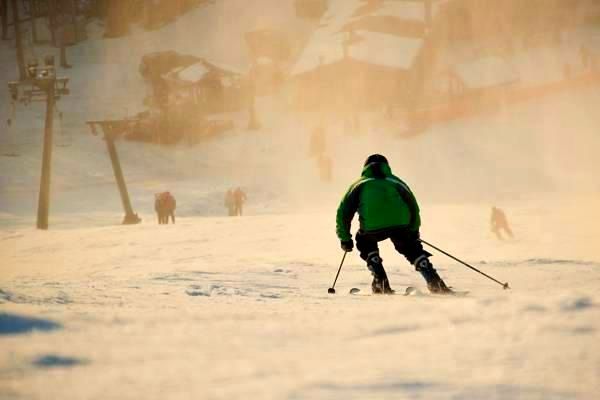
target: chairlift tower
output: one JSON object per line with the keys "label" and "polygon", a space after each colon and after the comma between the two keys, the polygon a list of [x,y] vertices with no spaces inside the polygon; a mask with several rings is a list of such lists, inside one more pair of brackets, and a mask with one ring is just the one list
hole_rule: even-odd
{"label": "chairlift tower", "polygon": [[26,105],[32,102],[45,101],[46,107],[42,161],[37,217],[36,225],[38,229],[47,230],[48,226],[50,199],[51,167],[53,140],[53,120],[55,103],[62,96],[70,94],[67,86],[69,79],[62,77],[56,77],[53,56],[48,56],[45,60],[45,66],[39,66],[37,61],[28,64],[26,71],[27,75],[25,80],[8,82],[8,87],[13,101],[19,101]]}
{"label": "chairlift tower", "polygon": [[131,129],[131,126],[139,122],[135,119],[124,119],[120,120],[97,120],[85,121],[94,136],[98,135],[98,128],[100,128],[104,136],[103,138],[106,144],[120,196],[125,215],[122,222],[123,225],[132,225],[141,223],[141,219],[133,209],[128,192],[126,183],[115,143],[119,136]]}

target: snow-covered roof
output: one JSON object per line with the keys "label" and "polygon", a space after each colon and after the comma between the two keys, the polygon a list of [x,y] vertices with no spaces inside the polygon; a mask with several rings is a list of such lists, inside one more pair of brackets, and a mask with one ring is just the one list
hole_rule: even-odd
{"label": "snow-covered roof", "polygon": [[423,44],[423,39],[401,37],[394,35],[373,32],[361,31],[356,34],[361,39],[349,47],[348,56],[359,61],[386,67],[402,69],[410,69]]}
{"label": "snow-covered roof", "polygon": [[340,30],[343,25],[354,15],[361,6],[364,6],[364,2],[357,0],[330,0],[327,10],[321,19],[321,23],[322,27],[326,28],[333,32]]}
{"label": "snow-covered roof", "polygon": [[[423,44],[423,39],[404,37],[382,33],[363,31],[358,31],[354,33],[357,40],[353,40],[348,46],[348,58],[370,64],[399,69],[410,69]],[[338,33],[326,36],[320,41],[316,39],[309,44],[293,70],[291,75],[299,75],[324,65],[335,63],[344,58],[344,42],[348,40],[348,35],[344,33]]]}
{"label": "snow-covered roof", "polygon": [[[366,16],[374,16],[385,17],[389,16],[411,21],[424,22],[425,20],[425,1],[409,1],[387,0],[383,0],[378,4],[374,4],[373,8],[367,6],[363,8],[363,12],[354,15],[354,19]],[[434,18],[439,12],[442,6],[448,2],[448,0],[432,0],[431,7],[432,18]]]}
{"label": "snow-covered roof", "polygon": [[177,74],[180,80],[191,82],[197,82],[203,79],[205,75],[209,72],[209,69],[201,62],[194,64],[177,71]]}
{"label": "snow-covered roof", "polygon": [[452,68],[453,72],[460,78],[467,88],[474,89],[510,84],[519,81],[519,74],[514,65],[501,57],[493,56],[489,56],[465,63],[455,64]]}
{"label": "snow-covered roof", "polygon": [[225,76],[240,75],[235,72],[231,71],[226,68],[204,60],[200,61],[187,67],[179,67],[163,75],[163,78],[172,81],[176,81],[182,84],[193,84],[199,82],[212,70],[219,70],[225,74],[220,77],[224,82],[230,82]]}
{"label": "snow-covered roof", "polygon": [[[291,74],[296,75],[304,73],[317,68],[321,65],[326,65],[338,61],[344,57],[344,43],[349,37],[347,32],[343,32],[345,26],[349,21],[356,20],[356,13],[361,7],[365,7],[366,2],[359,0],[332,0],[329,5],[328,10],[321,21],[321,27],[316,29],[293,69]],[[409,68],[422,44],[422,40],[366,31],[360,31],[359,35],[362,40],[351,44],[348,49],[349,56],[357,60],[385,66],[404,68]],[[405,15],[417,15],[417,9],[421,9],[421,18],[424,18],[424,7],[422,3],[404,2],[398,4],[394,2],[384,2],[377,12],[386,13],[386,10],[404,10]]]}
{"label": "snow-covered roof", "polygon": [[408,20],[425,21],[425,8],[423,2],[404,2],[406,1],[399,2],[395,1],[391,2],[385,2],[369,15],[376,16],[393,16]]}
{"label": "snow-covered roof", "polygon": [[344,36],[336,33],[343,25],[359,5],[358,0],[334,0],[329,3],[326,13],[321,19],[321,26],[314,30],[301,55],[297,61],[292,71],[292,75],[300,74],[315,68],[322,64],[327,64],[339,58],[342,53],[342,45]]}

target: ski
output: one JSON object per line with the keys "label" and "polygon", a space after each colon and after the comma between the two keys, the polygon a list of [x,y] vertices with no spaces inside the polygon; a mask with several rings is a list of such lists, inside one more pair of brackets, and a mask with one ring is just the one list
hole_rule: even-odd
{"label": "ski", "polygon": [[[407,287],[403,293],[401,292],[395,292],[393,295],[409,296],[412,295],[419,293],[417,288],[413,287]],[[350,288],[349,294],[354,295],[369,296],[373,295],[372,293],[365,291],[363,291],[359,288]],[[383,295],[381,296],[385,296],[387,295]]]}
{"label": "ski", "polygon": [[[469,294],[469,291],[461,291],[453,290],[452,293],[446,294],[439,294],[427,293],[420,291],[417,287],[408,286],[404,292],[397,292],[393,295],[408,296],[433,296],[440,297],[444,296],[463,297]],[[354,295],[369,296],[374,295],[355,287],[350,289],[349,294]],[[380,296],[386,296],[385,294]]]}

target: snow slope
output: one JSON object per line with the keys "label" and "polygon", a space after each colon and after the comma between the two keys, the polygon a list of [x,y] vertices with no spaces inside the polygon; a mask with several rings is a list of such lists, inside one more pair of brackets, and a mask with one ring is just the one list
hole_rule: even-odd
{"label": "snow slope", "polygon": [[[239,129],[222,139],[191,148],[180,146],[169,148],[122,142],[117,143],[134,208],[144,219],[139,226],[119,226],[123,214],[103,141],[88,134],[84,119],[127,115],[139,104],[137,63],[117,56],[113,64],[84,47],[72,51],[80,58],[72,71],[74,93],[59,102],[65,116],[54,150],[50,231],[33,230],[39,180],[43,106],[19,107],[14,126],[1,132],[0,153],[17,153],[17,157],[0,157],[0,399],[244,399],[595,399],[600,389],[600,249],[598,164],[600,115],[596,111],[600,93],[595,87],[504,109],[492,114],[436,126],[416,138],[400,139],[392,126],[383,130],[364,117],[360,136],[348,135],[341,121],[329,121],[327,143],[334,162],[334,183],[319,183],[313,160],[307,159],[308,137],[320,116],[289,114],[280,99],[262,98],[257,105],[264,129],[251,133]],[[327,294],[342,255],[334,233],[334,212],[342,192],[358,174],[364,157],[375,151],[386,153],[395,172],[409,183],[419,198],[423,220],[423,237],[511,285],[510,292],[436,253],[432,260],[449,284],[472,292],[465,298],[349,296],[350,287],[369,288],[370,276],[355,252],[348,257],[333,297]],[[401,290],[412,284],[424,291],[423,281],[388,243],[381,250],[394,288]],[[159,226],[154,223],[153,192],[171,190],[178,199],[177,225]],[[499,242],[487,231],[491,204],[505,209],[517,239]],[[248,192],[247,217],[227,218],[222,203],[226,189],[240,185]],[[96,45],[114,55],[127,52],[127,41]],[[1,119],[9,114],[7,93],[0,90]],[[122,88],[118,95],[96,97],[100,88]],[[13,77],[5,62],[1,62],[2,82]],[[12,58],[12,49],[2,46],[0,60]]]}
{"label": "snow slope", "polygon": [[[30,229],[5,229],[0,232],[1,275],[0,282],[0,396],[4,399],[39,398],[84,399],[176,399],[195,398],[352,399],[375,398],[398,399],[595,399],[600,388],[600,325],[600,254],[596,245],[600,236],[596,224],[577,224],[578,229],[555,229],[579,218],[582,207],[597,204],[597,199],[564,200],[561,215],[555,214],[556,201],[530,201],[524,206],[510,205],[517,240],[499,243],[486,233],[487,208],[473,204],[426,207],[424,236],[512,285],[510,292],[437,254],[433,260],[449,284],[472,291],[465,299],[422,296],[366,297],[346,294],[351,287],[369,288],[369,275],[355,253],[350,255],[338,281],[336,295],[327,295],[341,255],[332,232],[332,213],[267,215],[238,218],[216,217],[181,218],[176,226],[143,225],[60,229],[43,232]],[[409,285],[425,287],[414,271],[386,244],[381,249],[394,287],[400,290]],[[596,208],[590,207],[586,217],[596,220],[600,216]]]}
{"label": "snow slope", "polygon": [[[238,185],[247,188],[252,199],[248,211],[253,214],[332,208],[341,194],[358,175],[363,161],[370,152],[383,152],[389,157],[394,171],[408,182],[423,203],[476,202],[490,205],[507,201],[525,201],[532,196],[575,193],[592,194],[600,190],[597,174],[597,155],[600,150],[600,115],[594,111],[600,99],[600,90],[593,88],[559,95],[534,103],[526,103],[475,118],[434,126],[422,135],[407,139],[395,138],[394,130],[384,131],[371,128],[365,118],[363,134],[356,136],[347,135],[342,124],[328,125],[328,151],[333,160],[334,182],[329,185],[320,183],[314,160],[307,158],[309,135],[315,124],[311,117],[290,114],[274,101],[263,100],[259,106],[265,128],[258,132],[236,131],[219,140],[213,140],[191,148],[184,145],[166,148],[130,142],[119,142],[118,147],[134,208],[141,216],[153,218],[153,193],[169,189],[179,198],[181,216],[223,215],[222,199],[226,189]],[[55,146],[53,162],[51,221],[55,215],[70,216],[72,224],[85,219],[89,223],[100,212],[107,212],[93,223],[112,223],[121,218],[120,203],[104,142],[86,132],[83,122],[67,122],[56,133],[57,143],[66,142],[67,146]],[[3,214],[0,225],[33,224],[39,179],[43,109],[36,105],[30,108],[19,108],[20,115],[8,134],[9,140],[1,145],[1,153],[16,152],[20,157],[0,157],[0,210]],[[75,106],[67,97],[61,107]]]}
{"label": "snow slope", "polygon": [[[0,398],[125,399],[199,398],[213,399],[260,398],[319,399],[380,398],[393,399],[595,399],[600,388],[599,313],[600,262],[597,193],[593,188],[596,116],[588,112],[598,94],[592,89],[534,105],[443,127],[439,125],[425,135],[407,141],[369,131],[357,138],[333,131],[329,139],[336,144],[335,182],[329,187],[318,182],[311,162],[304,157],[307,141],[300,133],[307,128],[274,118],[272,127],[251,135],[243,131],[199,148],[162,149],[130,143],[118,143],[134,206],[145,221],[139,226],[117,226],[122,214],[102,141],[90,136],[74,136],[70,147],[56,148],[50,232],[34,231],[39,148],[22,148],[21,157],[0,157],[2,165],[0,251]],[[347,296],[350,287],[368,288],[370,277],[355,252],[347,259],[334,296],[327,295],[341,256],[333,230],[335,208],[342,191],[357,174],[364,156],[373,150],[387,153],[394,169],[411,183],[421,201],[424,237],[512,285],[509,292],[438,254],[432,259],[450,286],[472,290],[466,298]],[[409,265],[386,243],[381,251],[395,289],[424,285]],[[152,193],[169,188],[178,198],[178,225],[156,226],[152,212]],[[493,202],[505,209],[518,239],[498,243],[488,231],[489,206]],[[249,195],[246,218],[225,218],[221,197],[229,186],[243,184]],[[562,139],[560,125],[551,123],[552,115],[565,124],[582,123],[576,134]],[[569,174],[560,174],[569,159]],[[579,112],[560,114],[573,107]]]}

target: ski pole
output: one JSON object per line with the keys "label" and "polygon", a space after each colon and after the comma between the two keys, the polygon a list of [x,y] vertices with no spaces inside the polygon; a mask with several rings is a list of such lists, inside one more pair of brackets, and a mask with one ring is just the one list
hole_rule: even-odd
{"label": "ski pole", "polygon": [[501,282],[487,274],[474,267],[463,261],[457,258],[445,251],[426,241],[420,238],[419,241],[429,246],[443,254],[454,260],[475,271],[493,281],[501,285],[505,290],[510,288],[508,282],[504,283]]}
{"label": "ski pole", "polygon": [[338,278],[345,259],[347,252],[348,251],[345,251],[338,270],[334,281],[332,287],[331,286],[328,290],[328,294],[335,294],[335,288],[334,288]]}

